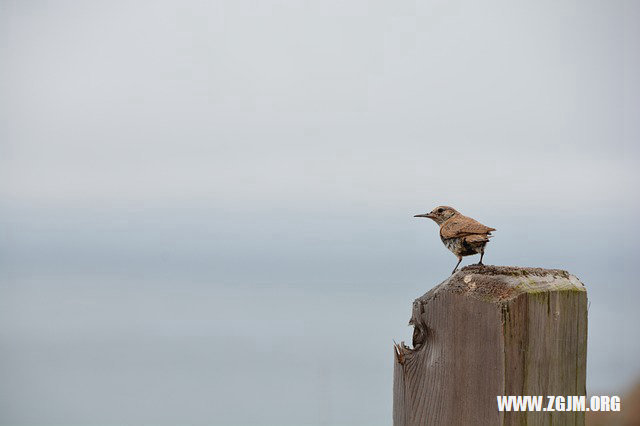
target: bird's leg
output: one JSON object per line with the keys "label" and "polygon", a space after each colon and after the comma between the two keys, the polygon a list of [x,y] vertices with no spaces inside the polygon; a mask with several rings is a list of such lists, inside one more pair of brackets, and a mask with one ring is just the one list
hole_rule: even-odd
{"label": "bird's leg", "polygon": [[483,265],[482,261],[484,254],[484,249],[481,253],[480,262],[479,260],[478,265]]}
{"label": "bird's leg", "polygon": [[456,271],[457,269],[462,260],[462,256],[458,256],[458,262],[455,267],[453,271],[452,272],[452,276]]}

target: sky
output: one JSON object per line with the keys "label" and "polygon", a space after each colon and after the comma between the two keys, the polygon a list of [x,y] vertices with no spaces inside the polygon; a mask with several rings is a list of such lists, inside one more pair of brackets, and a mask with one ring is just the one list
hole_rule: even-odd
{"label": "sky", "polygon": [[0,262],[0,425],[383,425],[391,420],[392,339],[410,341],[411,302],[446,278],[457,260],[440,243],[435,224],[411,217],[445,203],[497,229],[485,257],[486,263],[567,269],[585,282],[589,292],[588,392],[624,393],[640,376],[635,243],[640,236],[638,187],[640,158],[640,5],[633,1],[541,1],[533,3],[494,1],[196,1],[1,1],[0,8]]}

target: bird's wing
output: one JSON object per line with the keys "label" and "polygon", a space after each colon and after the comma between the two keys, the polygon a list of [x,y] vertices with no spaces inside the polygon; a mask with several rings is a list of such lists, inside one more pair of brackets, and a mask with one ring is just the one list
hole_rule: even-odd
{"label": "bird's wing", "polygon": [[471,218],[461,215],[457,215],[446,221],[441,227],[440,233],[443,238],[454,238],[477,234],[488,234],[496,230],[482,224]]}
{"label": "bird's wing", "polygon": [[491,235],[487,234],[474,234],[463,237],[463,238],[466,243],[473,245],[477,243],[484,243],[488,242],[491,237]]}

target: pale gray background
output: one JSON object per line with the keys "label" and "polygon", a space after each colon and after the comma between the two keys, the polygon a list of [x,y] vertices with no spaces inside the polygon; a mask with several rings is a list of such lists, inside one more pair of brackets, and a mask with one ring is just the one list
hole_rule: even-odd
{"label": "pale gray background", "polygon": [[410,217],[446,203],[498,229],[486,257],[487,263],[565,268],[580,277],[590,289],[588,392],[622,393],[640,376],[638,241],[640,138],[640,4],[636,1],[275,1],[0,1],[0,424],[15,426],[172,425],[390,425],[393,339],[410,340],[409,315],[412,300],[447,277],[456,260],[440,243],[435,224]]}

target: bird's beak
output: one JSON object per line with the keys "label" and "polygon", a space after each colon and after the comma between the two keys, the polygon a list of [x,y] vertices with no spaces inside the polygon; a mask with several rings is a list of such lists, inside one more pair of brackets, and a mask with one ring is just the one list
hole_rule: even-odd
{"label": "bird's beak", "polygon": [[421,217],[428,218],[432,218],[434,217],[430,214],[432,213],[424,213],[426,214],[422,214],[414,215],[414,217]]}

